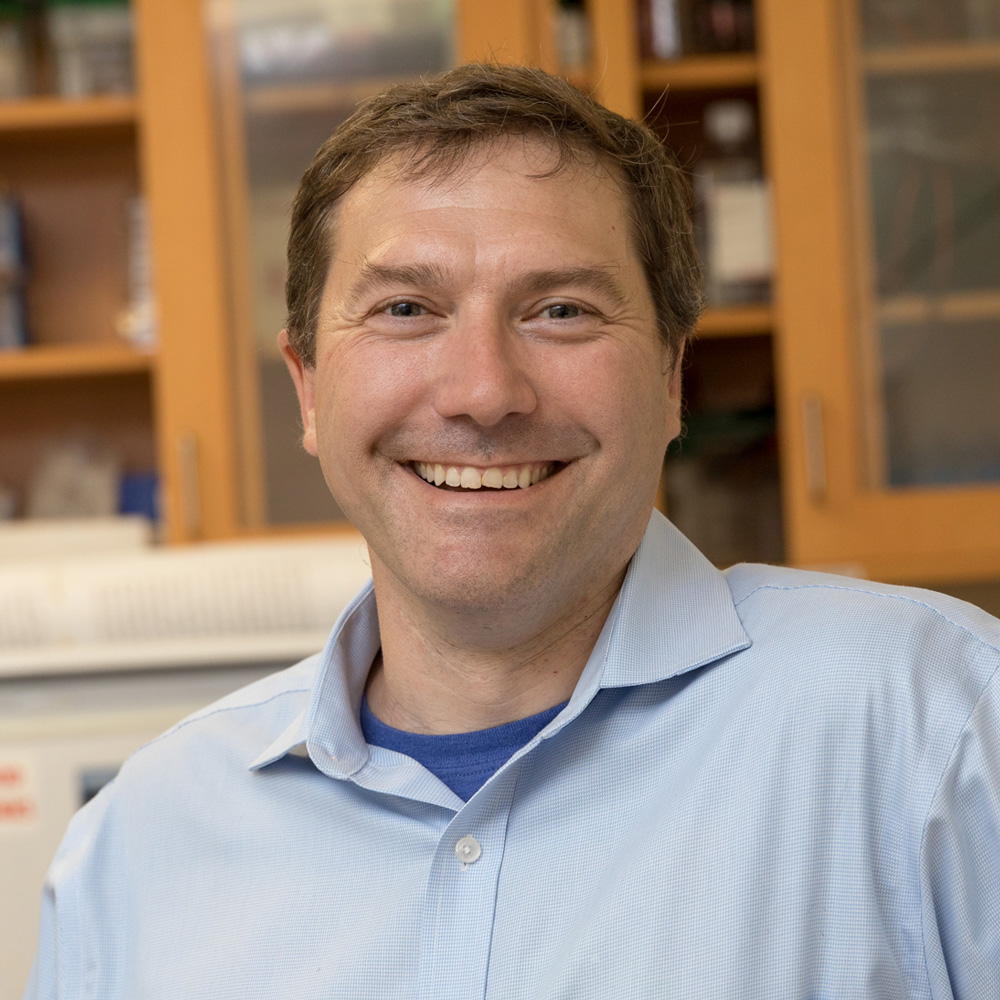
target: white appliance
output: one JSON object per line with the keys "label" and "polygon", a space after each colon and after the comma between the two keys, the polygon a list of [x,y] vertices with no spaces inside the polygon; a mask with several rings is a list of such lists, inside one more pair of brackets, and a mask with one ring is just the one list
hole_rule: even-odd
{"label": "white appliance", "polygon": [[0,562],[0,1000],[20,998],[35,951],[43,878],[72,813],[112,777],[126,756],[189,713],[255,679],[321,649],[332,622],[369,575],[364,544],[355,533],[328,539],[228,544],[164,550],[145,546],[127,547],[108,554]]}

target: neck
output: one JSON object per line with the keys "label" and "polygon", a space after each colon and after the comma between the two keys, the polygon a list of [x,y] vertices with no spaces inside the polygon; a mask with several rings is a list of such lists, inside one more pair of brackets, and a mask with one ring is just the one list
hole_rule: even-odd
{"label": "neck", "polygon": [[[606,620],[624,578],[624,570],[611,583],[531,634],[503,645],[473,639],[466,630],[455,630],[435,615],[393,599],[391,586],[376,587],[382,650],[369,675],[366,691],[370,708],[379,719],[396,729],[429,734],[468,732],[493,727],[543,711],[570,698]],[[493,621],[489,635],[516,635],[515,629],[504,631]]]}

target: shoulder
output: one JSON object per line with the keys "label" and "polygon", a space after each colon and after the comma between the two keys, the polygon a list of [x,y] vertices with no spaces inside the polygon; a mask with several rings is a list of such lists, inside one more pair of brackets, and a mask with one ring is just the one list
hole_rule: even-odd
{"label": "shoulder", "polygon": [[175,742],[183,738],[231,723],[234,728],[263,726],[269,731],[284,720],[291,721],[303,706],[312,688],[322,660],[322,654],[318,653],[294,665],[268,675],[240,688],[187,716],[146,746],[166,741]]}
{"label": "shoulder", "polygon": [[245,791],[251,762],[286,730],[304,712],[321,657],[317,654],[291,667],[262,678],[198,710],[135,751],[122,765],[117,776],[73,817],[49,873],[48,884],[53,889],[92,869],[116,869],[126,854],[127,845],[149,835],[152,830],[177,832],[200,811],[231,808]]}
{"label": "shoulder", "polygon": [[[849,760],[858,784],[874,802],[908,803],[915,828],[922,828],[933,798],[959,764],[962,746],[1000,731],[1000,703],[997,698],[1000,669],[1000,621],[980,609],[956,599],[923,589],[879,584],[846,577],[767,566],[740,565],[726,572],[735,607],[753,644],[743,653],[744,674],[759,679],[765,705],[779,704],[772,717],[784,719],[806,744],[824,747],[824,765],[833,768],[837,760]],[[976,775],[996,774],[997,756],[984,753]]]}
{"label": "shoulder", "polygon": [[291,667],[266,676],[194,712],[133,752],[123,763],[117,776],[72,819],[67,843],[87,842],[97,828],[107,823],[110,815],[132,817],[175,807],[180,797],[195,797],[207,786],[227,785],[237,789],[251,762],[286,730],[305,710],[321,659],[320,653]]}
{"label": "shoulder", "polygon": [[762,624],[774,619],[785,620],[790,616],[800,620],[803,627],[839,628],[842,641],[847,644],[891,629],[896,639],[917,635],[924,643],[940,639],[982,647],[984,652],[1000,653],[1000,621],[979,608],[952,597],[920,588],[883,584],[837,575],[758,564],[739,564],[724,573],[734,602],[742,618]]}
{"label": "shoulder", "polygon": [[176,775],[179,780],[190,780],[192,775],[230,767],[243,770],[305,711],[322,657],[317,654],[292,666],[261,678],[199,709],[136,750],[124,763],[112,785],[120,795],[126,785],[133,791],[153,776],[165,782],[165,774]]}
{"label": "shoulder", "polygon": [[1000,621],[978,608],[948,596],[916,588],[880,584],[839,576],[767,566],[739,565],[726,573],[736,609],[752,642],[746,654],[780,686],[804,691],[803,696],[839,718],[866,718],[883,744],[891,734],[905,741],[907,753],[921,755],[923,747],[937,746],[933,756],[940,765],[973,718],[977,706],[1000,671]]}

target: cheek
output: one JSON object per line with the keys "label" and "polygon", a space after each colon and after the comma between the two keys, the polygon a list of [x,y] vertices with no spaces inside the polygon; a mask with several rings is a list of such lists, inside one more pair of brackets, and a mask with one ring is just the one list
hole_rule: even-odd
{"label": "cheek", "polygon": [[603,429],[604,434],[638,450],[653,440],[657,441],[668,433],[672,415],[680,413],[677,403],[670,394],[669,377],[662,374],[658,358],[645,351],[633,349],[601,353],[572,371],[563,371],[561,380],[563,397],[573,412],[594,423],[594,430]]}
{"label": "cheek", "polygon": [[317,373],[323,372],[316,393],[316,425],[320,453],[328,456],[344,453],[356,454],[367,452],[380,435],[397,426],[417,407],[419,398],[419,381],[413,369],[412,359],[391,348],[373,346],[369,349],[351,348],[328,352],[318,363]]}

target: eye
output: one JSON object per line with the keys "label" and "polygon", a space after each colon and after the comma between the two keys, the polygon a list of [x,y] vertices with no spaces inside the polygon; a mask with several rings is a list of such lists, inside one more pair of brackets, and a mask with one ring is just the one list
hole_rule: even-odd
{"label": "eye", "polygon": [[391,316],[399,318],[410,318],[423,315],[426,311],[422,305],[409,301],[402,301],[390,304],[385,311]]}
{"label": "eye", "polygon": [[582,315],[583,311],[579,306],[569,303],[558,303],[545,307],[543,314],[546,318],[560,320],[577,318]]}

